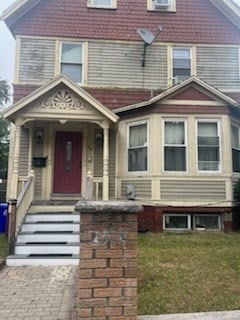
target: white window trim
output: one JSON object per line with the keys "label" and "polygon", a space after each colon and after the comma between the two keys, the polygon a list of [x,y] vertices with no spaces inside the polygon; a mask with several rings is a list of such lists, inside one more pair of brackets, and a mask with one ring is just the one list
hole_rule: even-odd
{"label": "white window trim", "polygon": [[[164,120],[163,118],[162,133],[162,170],[164,173],[175,174],[175,175],[179,173],[182,174],[184,173],[185,175],[188,171],[188,145],[187,126],[187,121],[186,119],[178,118],[180,119],[174,118],[165,118]],[[166,170],[164,169],[165,165],[165,124],[167,122],[184,122],[184,130],[185,144],[180,146],[185,147],[186,153],[186,170],[184,171],[177,171],[171,170],[173,171]]]}
{"label": "white window trim", "polygon": [[195,73],[196,75],[196,48],[192,46],[176,45],[172,46],[171,45],[170,56],[170,65],[169,63],[170,69],[170,85],[174,85],[175,77],[173,77],[173,50],[176,49],[188,49],[190,53],[191,66],[190,75],[189,77],[194,75]]}
{"label": "white window trim", "polygon": [[85,83],[85,43],[81,41],[77,42],[78,41],[64,41],[64,40],[59,42],[59,55],[58,70],[58,74],[62,73],[61,72],[61,70],[62,58],[61,60],[62,54],[62,45],[65,44],[71,44],[82,45],[82,77],[82,81],[79,83],[77,84],[82,85]]}
{"label": "white window trim", "polygon": [[176,0],[170,0],[170,4],[169,7],[161,9],[155,9],[154,2],[154,0],[147,0],[147,9],[148,11],[163,12],[176,12]]}
{"label": "white window trim", "polygon": [[[221,215],[212,213],[200,214],[195,213],[195,214],[192,215],[193,225],[193,230],[198,230],[209,231],[213,230],[211,231],[218,231],[222,230],[222,222]],[[200,228],[196,227],[196,219],[195,221],[196,216],[217,216],[218,218],[218,229],[214,229]]]}
{"label": "white window trim", "polygon": [[117,0],[111,0],[111,4],[110,6],[102,5],[95,5],[93,2],[93,0],[88,0],[87,3],[87,7],[92,8],[98,8],[102,9],[100,8],[107,9],[117,9]]}
{"label": "white window trim", "polygon": [[[222,169],[222,156],[221,152],[222,148],[221,147],[222,141],[220,125],[220,120],[218,119],[197,119],[196,122],[195,134],[196,148],[195,152],[196,156],[196,168],[198,173],[205,174],[209,173],[213,174],[217,174],[221,173]],[[198,167],[198,124],[199,122],[203,122],[207,123],[209,122],[213,122],[217,123],[217,128],[219,140],[219,170],[214,171],[208,170],[199,170]]]}
{"label": "white window trim", "polygon": [[[127,165],[127,173],[131,175],[142,174],[146,174],[149,170],[149,121],[147,120],[141,120],[139,121],[131,122],[127,123]],[[130,127],[133,127],[138,125],[142,125],[145,124],[147,125],[147,142],[145,146],[146,148],[147,146],[147,169],[142,171],[129,171],[128,168],[128,159],[129,141],[129,137]]]}
{"label": "white window trim", "polygon": [[[184,214],[164,213],[163,216],[163,230],[166,231],[182,231],[191,230],[191,214]],[[172,216],[183,217],[187,217],[187,228],[166,228],[166,222],[165,218],[168,216]]]}

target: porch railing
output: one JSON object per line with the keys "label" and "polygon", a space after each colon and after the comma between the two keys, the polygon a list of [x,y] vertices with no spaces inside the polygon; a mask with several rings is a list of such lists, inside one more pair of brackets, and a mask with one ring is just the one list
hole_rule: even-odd
{"label": "porch railing", "polygon": [[85,196],[84,198],[88,200],[100,200],[102,199],[103,191],[103,178],[101,177],[93,177],[90,171],[87,173],[86,184]]}

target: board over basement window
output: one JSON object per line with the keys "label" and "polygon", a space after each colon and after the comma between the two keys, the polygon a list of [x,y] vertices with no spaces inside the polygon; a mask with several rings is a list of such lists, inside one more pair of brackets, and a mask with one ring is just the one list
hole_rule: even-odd
{"label": "board over basement window", "polygon": [[61,73],[67,76],[73,81],[78,83],[81,84],[83,83],[83,44],[81,43],[66,42],[62,42],[60,48],[60,73]]}
{"label": "board over basement window", "polygon": [[130,172],[147,171],[148,167],[148,125],[147,121],[142,121],[140,122],[130,123],[128,126],[128,171]]}
{"label": "board over basement window", "polygon": [[117,7],[117,0],[88,0],[87,5],[88,7],[97,8],[112,9],[116,9]]}
{"label": "board over basement window", "polygon": [[197,143],[198,165],[198,171],[220,172],[220,138],[219,121],[209,120],[197,120]]}
{"label": "board over basement window", "polygon": [[159,12],[157,11],[164,12],[175,12],[176,10],[176,0],[147,0],[147,10],[150,11],[154,11]]}
{"label": "board over basement window", "polygon": [[186,125],[185,120],[181,120],[179,119],[175,120],[168,119],[170,120],[164,120],[164,131],[163,135],[164,139],[163,149],[164,155],[164,171],[186,171],[187,164],[186,163],[186,151],[187,147],[186,142]]}
{"label": "board over basement window", "polygon": [[163,229],[166,231],[188,231],[192,230],[205,231],[218,231],[222,229],[221,227],[222,223],[220,214],[210,214],[212,213],[200,214],[196,213],[190,214],[166,213],[168,214],[164,214],[163,219]]}

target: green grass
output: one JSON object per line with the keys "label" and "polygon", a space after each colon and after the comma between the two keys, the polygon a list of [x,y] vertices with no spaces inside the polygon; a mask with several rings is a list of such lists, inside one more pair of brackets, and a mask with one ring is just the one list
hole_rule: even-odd
{"label": "green grass", "polygon": [[7,256],[8,252],[8,242],[6,236],[4,234],[0,234],[0,262]]}
{"label": "green grass", "polygon": [[191,234],[148,234],[139,234],[138,245],[138,314],[158,314],[192,312],[221,311],[226,310],[240,310],[240,233],[231,233],[227,234],[221,233],[209,234],[211,233]]}

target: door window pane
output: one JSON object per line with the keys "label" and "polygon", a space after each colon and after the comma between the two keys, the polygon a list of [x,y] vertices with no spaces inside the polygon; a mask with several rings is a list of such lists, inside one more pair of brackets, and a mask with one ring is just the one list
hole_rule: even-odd
{"label": "door window pane", "polygon": [[72,143],[71,141],[67,141],[65,151],[65,170],[66,172],[70,172],[71,170],[72,154]]}

